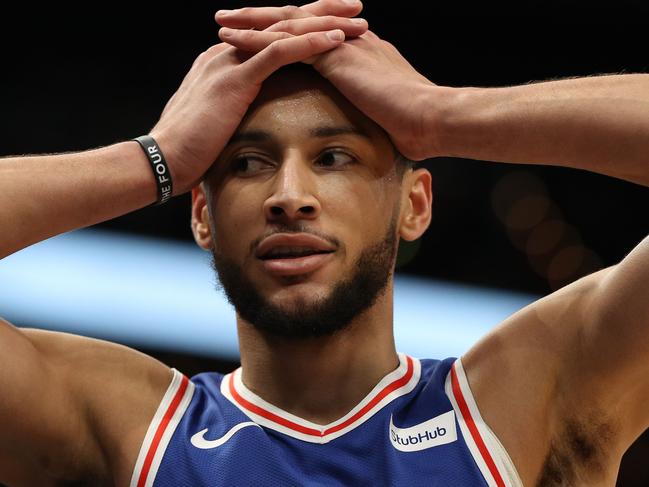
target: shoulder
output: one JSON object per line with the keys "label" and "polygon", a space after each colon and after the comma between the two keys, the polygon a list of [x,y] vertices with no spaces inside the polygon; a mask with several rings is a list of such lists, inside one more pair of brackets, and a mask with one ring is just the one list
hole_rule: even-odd
{"label": "shoulder", "polygon": [[66,394],[76,399],[81,418],[83,456],[88,452],[100,452],[101,458],[88,458],[88,469],[101,471],[110,476],[120,485],[128,483],[140,447],[150,423],[172,380],[172,369],[149,356],[125,346],[105,341],[70,334],[28,329],[22,329],[53,370]]}
{"label": "shoulder", "polygon": [[[474,346],[462,359],[470,387],[483,417],[503,443],[527,484],[538,480],[559,448],[565,460],[576,468],[582,463],[581,453],[570,446],[591,444],[590,439],[616,427],[614,418],[608,418],[594,394],[582,394],[572,378],[584,373],[582,350],[584,338],[593,322],[594,299],[599,295],[602,280],[611,272],[611,267],[587,276],[533,303],[511,316]],[[600,472],[611,468],[622,454],[616,450],[610,456],[598,458]]]}
{"label": "shoulder", "polygon": [[164,392],[172,377],[171,369],[155,359],[132,348],[107,341],[65,333],[31,329],[21,329],[33,345],[61,379],[64,384],[91,402],[98,396],[106,403],[114,403],[121,399],[108,397],[109,391],[118,390],[124,393],[131,390],[132,396],[122,397],[122,401],[146,396],[152,390]]}

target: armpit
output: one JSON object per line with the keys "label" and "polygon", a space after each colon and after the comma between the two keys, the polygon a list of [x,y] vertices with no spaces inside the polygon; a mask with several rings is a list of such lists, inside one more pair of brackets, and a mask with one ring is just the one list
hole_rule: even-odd
{"label": "armpit", "polygon": [[613,423],[602,415],[592,413],[585,419],[571,419],[564,422],[562,430],[552,441],[536,487],[561,487],[585,485],[593,486],[599,485],[610,476],[612,469],[616,472],[619,461],[617,449],[615,444],[616,430]]}

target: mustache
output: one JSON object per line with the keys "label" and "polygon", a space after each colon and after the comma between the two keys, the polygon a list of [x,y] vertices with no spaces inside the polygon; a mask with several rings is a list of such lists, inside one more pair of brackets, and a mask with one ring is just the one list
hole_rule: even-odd
{"label": "mustache", "polygon": [[254,254],[255,250],[264,239],[279,233],[287,234],[294,233],[302,233],[314,235],[327,241],[332,244],[335,248],[339,248],[341,244],[340,240],[331,235],[325,233],[315,229],[310,228],[306,225],[300,222],[293,224],[286,225],[284,224],[276,225],[268,229],[261,235],[253,240],[250,245],[249,251]]}

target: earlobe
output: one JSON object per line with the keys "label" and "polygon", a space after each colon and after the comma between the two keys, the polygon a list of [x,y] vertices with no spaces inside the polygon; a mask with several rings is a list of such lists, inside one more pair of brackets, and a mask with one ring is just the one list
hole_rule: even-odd
{"label": "earlobe", "polygon": [[211,250],[213,245],[210,225],[209,222],[209,213],[207,195],[202,183],[192,189],[192,208],[191,225],[194,238],[198,246],[206,250]]}
{"label": "earlobe", "polygon": [[432,215],[432,176],[428,170],[422,168],[417,169],[406,175],[403,184],[404,191],[403,195],[400,228],[400,234],[401,238],[407,241],[413,241],[420,237],[428,227],[431,221]]}

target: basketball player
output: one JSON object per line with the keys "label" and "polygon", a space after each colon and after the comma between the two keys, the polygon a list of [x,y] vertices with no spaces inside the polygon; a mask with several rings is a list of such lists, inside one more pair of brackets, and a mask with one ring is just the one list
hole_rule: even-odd
{"label": "basketball player", "polygon": [[[84,485],[183,486],[222,485],[581,485],[614,485],[621,454],[649,424],[649,305],[644,284],[649,274],[649,239],[642,242],[621,263],[581,279],[513,315],[459,359],[422,360],[396,353],[392,332],[393,269],[398,238],[417,239],[430,223],[432,199],[430,174],[406,161],[444,155],[508,162],[551,164],[586,169],[648,185],[647,153],[649,145],[649,78],[644,75],[607,76],[497,89],[454,89],[439,87],[417,74],[393,47],[366,30],[368,25],[347,20],[361,8],[329,0],[298,9],[265,9],[218,15],[217,20],[236,29],[222,31],[223,40],[251,54],[249,58],[223,43],[200,55],[153,130],[146,151],[132,141],[77,154],[12,158],[0,161],[0,219],[3,223],[0,250],[2,257],[57,233],[100,222],[162,199],[169,182],[151,174],[151,155],[164,154],[175,195],[192,189],[192,226],[197,243],[210,252],[227,296],[236,308],[242,368],[225,376],[207,373],[190,379],[154,360],[119,345],[58,333],[17,329],[5,322],[0,328],[0,481],[11,486]],[[279,67],[306,59],[321,75],[301,67]],[[341,45],[340,30],[351,39]]]}

